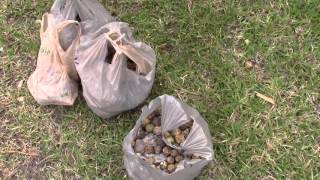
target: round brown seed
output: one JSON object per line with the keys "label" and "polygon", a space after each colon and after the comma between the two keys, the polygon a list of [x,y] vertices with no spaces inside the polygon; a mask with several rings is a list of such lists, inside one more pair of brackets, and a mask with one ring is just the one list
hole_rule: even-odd
{"label": "round brown seed", "polygon": [[143,123],[142,123],[144,127],[148,124],[150,124],[151,120],[149,118],[145,118],[143,121]]}
{"label": "round brown seed", "polygon": [[176,157],[178,155],[178,151],[175,149],[174,148],[171,152],[171,156]]}
{"label": "round brown seed", "polygon": [[183,156],[179,155],[175,157],[175,161],[178,162],[182,161],[183,160]]}
{"label": "round brown seed", "polygon": [[166,160],[169,164],[173,164],[175,160],[174,157],[170,156],[168,156]]}
{"label": "round brown seed", "polygon": [[165,147],[165,143],[161,138],[157,137],[159,138],[156,138],[155,143],[156,141],[156,145],[161,147],[161,149],[164,145]]}
{"label": "round brown seed", "polygon": [[183,134],[177,134],[175,137],[175,141],[179,144],[183,143],[185,140],[185,138]]}
{"label": "round brown seed", "polygon": [[167,169],[169,173],[170,173],[174,172],[176,168],[174,164],[168,164],[168,165]]}
{"label": "round brown seed", "polygon": [[171,144],[174,143],[175,140],[174,139],[172,136],[167,137],[165,138],[167,142]]}
{"label": "round brown seed", "polygon": [[137,139],[135,143],[134,150],[135,152],[139,153],[143,153],[145,146],[144,142],[142,141],[144,140],[138,139]]}
{"label": "round brown seed", "polygon": [[153,116],[152,123],[156,126],[161,126],[161,117],[159,116],[155,116],[154,118]]}
{"label": "round brown seed", "polygon": [[171,134],[174,136],[175,136],[182,133],[182,131],[178,128],[174,129],[173,129]]}
{"label": "round brown seed", "polygon": [[156,126],[155,128],[154,126],[153,133],[156,135],[161,135],[161,126]]}
{"label": "round brown seed", "polygon": [[149,133],[153,132],[154,128],[154,125],[152,124],[147,124],[145,127],[146,131]]}
{"label": "round brown seed", "polygon": [[162,161],[160,164],[160,168],[163,170],[167,169],[167,162],[166,161]]}
{"label": "round brown seed", "polygon": [[169,132],[165,132],[164,135],[165,138],[169,137],[173,137],[172,136]]}
{"label": "round brown seed", "polygon": [[148,134],[141,128],[140,127],[136,135],[137,140],[138,139],[142,139]]}
{"label": "round brown seed", "polygon": [[149,154],[153,154],[154,152],[154,147],[152,146],[145,146],[144,151],[145,153]]}
{"label": "round brown seed", "polygon": [[160,154],[162,150],[162,147],[160,146],[155,146],[154,149],[155,154]]}
{"label": "round brown seed", "polygon": [[162,150],[162,151],[165,156],[169,156],[171,153],[171,148],[169,146],[165,146]]}

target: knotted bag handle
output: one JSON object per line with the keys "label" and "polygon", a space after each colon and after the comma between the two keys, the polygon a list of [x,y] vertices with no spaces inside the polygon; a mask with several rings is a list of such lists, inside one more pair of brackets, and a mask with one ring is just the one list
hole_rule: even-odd
{"label": "knotted bag handle", "polygon": [[117,32],[115,32],[109,31],[106,35],[107,38],[111,43],[115,49],[123,53],[130,58],[133,62],[137,64],[138,68],[137,69],[138,73],[141,73],[145,75],[149,73],[151,70],[151,66],[148,62],[148,61],[147,57],[143,55],[145,53],[132,46],[131,43],[126,42],[123,38],[126,35],[124,34],[121,35]]}

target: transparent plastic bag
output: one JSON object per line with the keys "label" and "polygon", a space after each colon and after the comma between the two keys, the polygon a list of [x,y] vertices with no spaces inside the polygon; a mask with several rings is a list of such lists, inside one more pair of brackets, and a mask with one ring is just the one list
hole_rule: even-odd
{"label": "transparent plastic bag", "polygon": [[134,40],[131,32],[127,24],[120,22],[113,22],[107,24],[99,29],[95,33],[81,36],[81,43],[77,53],[76,67],[82,83],[83,91],[83,95],[89,107],[98,115],[103,118],[109,118],[121,112],[134,108],[144,101],[148,96],[154,81],[156,60],[155,53],[152,48],[145,44]]}
{"label": "transparent plastic bag", "polygon": [[[115,20],[107,10],[96,0],[56,0],[52,6],[50,12],[52,18],[50,23],[53,27],[62,22],[68,20],[72,20],[76,21],[80,24],[81,28],[81,35],[94,32],[102,26],[106,24]],[[62,47],[67,47],[68,44],[71,44],[77,32],[72,26],[68,26],[63,29],[59,35],[59,41]],[[78,76],[73,62],[68,65],[74,70],[70,76],[78,81]]]}
{"label": "transparent plastic bag", "polygon": [[[202,168],[209,163],[213,159],[214,155],[212,142],[210,132],[207,124],[198,112],[194,109],[171,96],[163,95],[150,102],[150,104],[142,109],[142,113],[135,126],[125,138],[123,144],[124,160],[124,164],[130,179],[141,180],[147,179],[150,180],[189,180],[194,178],[200,173]],[[178,127],[187,122],[191,119],[194,120],[192,128],[186,140],[182,143],[180,148],[184,150],[184,154],[196,154],[202,157],[203,159],[192,160],[186,159],[180,162],[175,172],[169,174],[153,167],[152,167],[139,157],[134,151],[131,145],[143,120],[160,107],[161,111],[161,120],[162,134],[173,129]],[[175,149],[177,147],[167,144]]]}
{"label": "transparent plastic bag", "polygon": [[[115,18],[111,16],[111,14],[96,0],[56,0],[51,8],[50,13],[54,15],[56,23],[66,20],[73,20],[77,21],[81,24],[82,34],[86,34],[92,32],[94,32],[102,26],[108,23],[115,21]],[[65,35],[68,37],[68,34]]]}

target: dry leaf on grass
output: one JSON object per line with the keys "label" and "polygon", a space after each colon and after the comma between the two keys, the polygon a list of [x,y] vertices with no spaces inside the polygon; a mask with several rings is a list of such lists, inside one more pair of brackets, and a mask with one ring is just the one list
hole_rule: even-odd
{"label": "dry leaf on grass", "polygon": [[21,82],[20,80],[17,87],[19,91],[20,91],[23,85],[24,81],[25,80],[21,80]]}
{"label": "dry leaf on grass", "polygon": [[258,92],[255,92],[256,96],[262,99],[267,102],[272,103],[270,104],[275,105],[275,103],[274,99],[273,99],[262,94]]}
{"label": "dry leaf on grass", "polygon": [[24,97],[19,97],[16,99],[20,102],[24,102]]}
{"label": "dry leaf on grass", "polygon": [[250,61],[246,61],[245,64],[246,68],[253,68],[256,64],[252,61],[248,60]]}
{"label": "dry leaf on grass", "polygon": [[188,0],[188,2],[187,3],[189,12],[191,12],[192,7],[193,3],[193,0]]}

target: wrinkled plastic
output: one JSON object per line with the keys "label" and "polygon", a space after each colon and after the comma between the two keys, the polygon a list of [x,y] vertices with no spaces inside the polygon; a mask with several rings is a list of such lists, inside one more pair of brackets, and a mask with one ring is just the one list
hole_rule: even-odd
{"label": "wrinkled plastic", "polygon": [[[56,0],[51,8],[50,13],[54,15],[56,23],[66,20],[76,20],[81,24],[82,34],[87,34],[91,32],[94,32],[102,26],[108,23],[115,21],[115,18],[111,16],[111,14],[96,0]],[[65,34],[66,38],[68,37],[68,34]]]}
{"label": "wrinkled plastic", "polygon": [[[109,118],[121,112],[134,108],[144,101],[148,96],[154,82],[156,59],[155,53],[152,48],[145,44],[134,40],[131,32],[127,24],[120,22],[113,22],[107,24],[99,29],[94,33],[81,36],[80,45],[76,57],[76,68],[80,77],[83,89],[83,95],[89,107],[98,115],[103,118]],[[128,57],[137,65],[136,71],[127,68],[129,62]]]}
{"label": "wrinkled plastic", "polygon": [[[47,105],[51,104],[56,105],[72,105],[74,102],[78,94],[78,85],[76,81],[78,77],[74,64],[74,56],[77,44],[79,44],[81,30],[78,22],[70,20],[61,22],[57,24],[55,24],[53,15],[45,13],[43,17],[40,32],[41,44],[38,56],[36,69],[29,78],[27,83],[29,91],[39,104],[43,105]],[[72,36],[70,41],[61,45],[59,36],[63,30],[68,27],[70,27],[77,33]]]}
{"label": "wrinkled plastic", "polygon": [[78,94],[78,86],[77,82],[79,79],[74,62],[76,49],[79,44],[80,34],[94,32],[101,26],[109,22],[114,21],[114,19],[97,0],[56,0],[52,6],[49,13],[44,14],[40,31],[41,45],[38,56],[36,69],[28,79],[28,87],[31,93],[38,103],[42,105],[72,105],[74,102]]}
{"label": "wrinkled plastic", "polygon": [[[146,179],[151,180],[190,180],[196,177],[200,173],[201,169],[213,159],[214,155],[210,132],[207,124],[198,112],[194,109],[171,96],[163,95],[150,102],[149,106],[145,106],[142,110],[142,113],[135,126],[125,138],[123,144],[124,160],[124,164],[130,179],[138,180],[142,180]],[[139,157],[134,151],[130,143],[134,140],[136,134],[144,119],[154,111],[161,108],[161,115],[162,133],[169,131],[186,123],[192,118],[194,121],[193,126],[190,133],[185,141],[182,143],[180,148],[184,150],[184,154],[197,154],[205,159],[189,160],[186,159],[180,162],[175,172],[168,174],[158,169],[152,167]]]}

